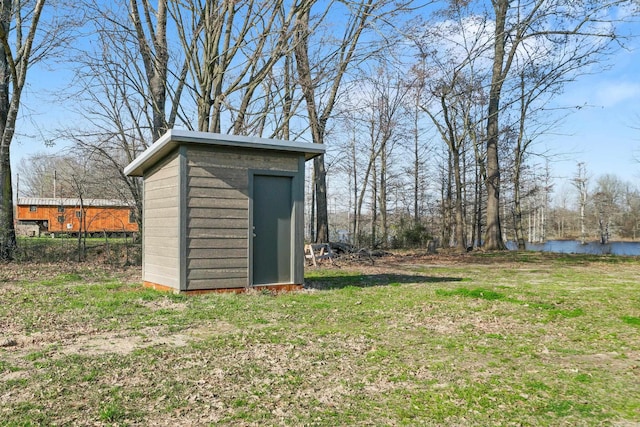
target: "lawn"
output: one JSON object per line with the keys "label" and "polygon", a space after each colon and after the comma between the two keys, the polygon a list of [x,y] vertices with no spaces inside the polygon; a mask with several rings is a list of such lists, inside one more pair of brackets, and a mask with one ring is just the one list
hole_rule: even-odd
{"label": "lawn", "polygon": [[87,265],[0,265],[0,426],[51,425],[390,425],[503,426],[507,425],[628,426],[640,424],[640,258],[515,253],[450,256],[397,255],[377,260],[375,265],[352,262],[306,270],[307,291],[276,295],[266,292],[185,296],[161,293],[141,288],[138,269],[113,270]]}

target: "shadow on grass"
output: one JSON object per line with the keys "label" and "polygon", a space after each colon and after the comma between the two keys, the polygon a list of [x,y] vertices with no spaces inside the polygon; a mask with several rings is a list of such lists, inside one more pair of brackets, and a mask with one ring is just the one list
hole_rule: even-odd
{"label": "shadow on grass", "polygon": [[344,274],[305,277],[305,287],[319,290],[340,289],[348,287],[358,287],[362,288],[378,286],[390,286],[413,283],[428,283],[459,282],[465,279],[454,277],[439,277],[416,275],[390,274],[364,274],[342,275]]}

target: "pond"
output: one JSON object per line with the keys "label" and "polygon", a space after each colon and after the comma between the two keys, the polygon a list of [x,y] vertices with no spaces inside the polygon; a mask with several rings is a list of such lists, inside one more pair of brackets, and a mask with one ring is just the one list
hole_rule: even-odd
{"label": "pond", "polygon": [[[598,242],[588,242],[582,245],[579,241],[569,240],[550,240],[543,243],[526,243],[526,250],[536,251],[560,253],[593,254],[591,255],[613,255],[636,256],[640,256],[640,242],[610,242],[606,244],[602,244]],[[516,242],[511,241],[506,243],[509,250],[514,250],[518,248]]]}

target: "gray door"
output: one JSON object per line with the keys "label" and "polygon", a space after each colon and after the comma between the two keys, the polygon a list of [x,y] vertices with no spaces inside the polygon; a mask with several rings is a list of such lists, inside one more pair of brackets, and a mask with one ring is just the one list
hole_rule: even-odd
{"label": "gray door", "polygon": [[292,198],[292,177],[284,176],[260,175],[253,175],[253,182],[253,285],[281,283],[291,283],[291,246],[292,238],[291,234]]}

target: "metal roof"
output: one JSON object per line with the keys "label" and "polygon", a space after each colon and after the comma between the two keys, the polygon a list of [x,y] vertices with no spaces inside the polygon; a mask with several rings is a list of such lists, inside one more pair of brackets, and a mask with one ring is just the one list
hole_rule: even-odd
{"label": "metal roof", "polygon": [[[68,206],[79,207],[81,204],[79,198],[38,198],[22,197],[18,199],[18,205],[52,206]],[[89,199],[82,199],[83,206],[102,207],[132,207],[132,204],[122,200],[104,199]]]}
{"label": "metal roof", "polygon": [[184,143],[223,146],[298,153],[303,153],[307,161],[325,152],[325,147],[321,144],[292,141],[269,139],[245,136],[227,135],[205,132],[199,132],[173,129],[168,131],[125,168],[124,173],[130,176],[142,176],[146,170],[168,154],[179,145]]}

